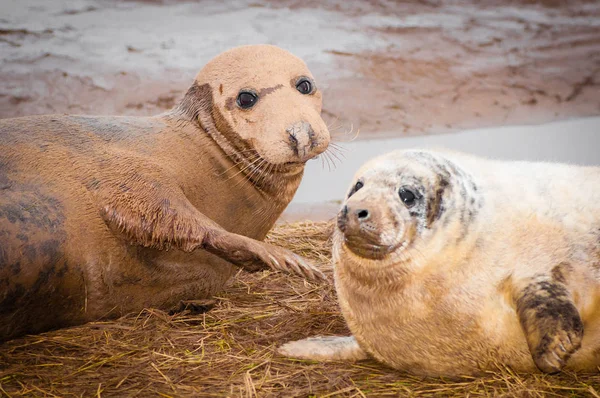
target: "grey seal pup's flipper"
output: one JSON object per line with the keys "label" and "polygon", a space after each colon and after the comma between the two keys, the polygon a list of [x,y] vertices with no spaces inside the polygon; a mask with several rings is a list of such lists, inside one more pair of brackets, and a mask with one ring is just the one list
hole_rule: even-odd
{"label": "grey seal pup's flipper", "polygon": [[581,347],[584,331],[583,322],[570,294],[565,285],[559,281],[543,278],[528,280],[522,289],[515,293],[515,304],[519,320],[526,338],[533,359],[536,365],[541,371],[549,373],[559,372],[565,365],[568,359]]}
{"label": "grey seal pup's flipper", "polygon": [[354,361],[367,359],[368,355],[358,344],[356,340],[353,336],[318,336],[301,340],[289,342],[285,344],[278,349],[278,353],[285,356],[302,359],[330,361]]}

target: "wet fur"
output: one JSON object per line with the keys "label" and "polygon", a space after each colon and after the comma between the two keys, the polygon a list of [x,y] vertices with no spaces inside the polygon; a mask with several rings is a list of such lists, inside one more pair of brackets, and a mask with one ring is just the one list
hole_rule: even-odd
{"label": "wet fur", "polygon": [[[259,88],[272,86],[275,81],[288,82],[291,75],[310,75],[304,63],[283,50],[270,46],[254,46],[235,49],[216,58],[202,70],[178,106],[165,114],[153,117],[131,117],[50,115],[0,120],[0,340],[140,310],[146,307],[172,308],[182,300],[207,298],[218,292],[238,266],[251,270],[263,269],[266,263],[277,269],[302,268],[302,260],[283,250],[260,242],[290,201],[301,180],[303,166],[301,162],[289,167],[257,161],[254,168],[246,167],[260,154],[279,160],[294,156],[294,149],[270,146],[251,136],[254,130],[245,130],[243,138],[232,124],[239,121],[239,110],[223,111],[224,91],[235,92],[243,85],[254,84]],[[270,130],[273,136],[300,122],[309,121],[319,134],[319,144],[309,156],[314,156],[328,146],[329,135],[320,115],[320,94],[307,98],[298,93],[294,87],[285,87],[261,99],[262,107],[255,113],[245,112],[244,117],[254,117],[257,131]],[[254,57],[267,64],[257,69],[273,68],[266,77],[258,72],[247,81],[238,81],[250,72]],[[249,68],[239,76],[227,66],[241,62]],[[260,119],[261,112],[276,116]]]}

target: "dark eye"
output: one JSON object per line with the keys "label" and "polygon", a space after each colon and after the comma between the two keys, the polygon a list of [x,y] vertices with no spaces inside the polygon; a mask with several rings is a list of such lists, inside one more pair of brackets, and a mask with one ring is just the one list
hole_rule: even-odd
{"label": "dark eye", "polygon": [[360,181],[358,181],[355,185],[350,192],[348,196],[348,198],[354,194],[356,192],[362,188],[364,184]]}
{"label": "dark eye", "polygon": [[415,194],[409,190],[405,188],[401,188],[399,191],[399,195],[404,204],[408,207],[410,207],[414,205],[416,198]]}
{"label": "dark eye", "polygon": [[240,92],[237,98],[237,105],[243,109],[248,109],[252,107],[257,103],[258,97],[255,93],[248,91],[244,91]]}
{"label": "dark eye", "polygon": [[302,78],[297,82],[296,87],[296,88],[300,93],[305,94],[310,94],[312,91],[312,83],[306,78]]}

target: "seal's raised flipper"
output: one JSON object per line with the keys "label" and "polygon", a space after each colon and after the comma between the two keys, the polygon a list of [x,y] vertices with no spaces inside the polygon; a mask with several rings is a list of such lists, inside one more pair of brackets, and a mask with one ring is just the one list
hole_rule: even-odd
{"label": "seal's raised flipper", "polygon": [[290,357],[304,359],[332,361],[337,360],[355,361],[365,359],[368,357],[366,352],[360,347],[353,336],[346,337],[326,336],[319,336],[301,340],[289,342],[285,344],[278,349],[279,354]]}
{"label": "seal's raised flipper", "polygon": [[138,170],[122,176],[118,183],[93,186],[90,190],[95,190],[102,204],[100,214],[105,222],[113,232],[135,244],[162,250],[173,247],[187,252],[203,249],[249,271],[256,271],[267,268],[295,273],[310,279],[319,280],[326,280],[324,274],[303,258],[288,250],[227,231],[202,213],[190,203],[181,189],[173,184],[167,184],[163,181],[174,181],[174,178],[156,178],[153,174],[162,174],[161,170],[148,164],[142,173]]}
{"label": "seal's raised flipper", "polygon": [[580,348],[584,332],[583,324],[578,311],[573,302],[571,295],[563,283],[549,279],[530,280],[520,291],[516,292],[515,301],[517,311],[522,328],[525,334],[532,357],[538,368],[543,372],[552,373],[560,371],[565,365],[570,356]]}

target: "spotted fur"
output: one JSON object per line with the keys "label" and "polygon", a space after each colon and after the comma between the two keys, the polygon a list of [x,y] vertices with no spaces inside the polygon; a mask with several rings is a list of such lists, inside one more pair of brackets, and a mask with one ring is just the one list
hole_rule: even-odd
{"label": "spotted fur", "polygon": [[[361,181],[365,186],[344,200],[333,239],[333,258],[336,287],[341,310],[362,353],[403,371],[430,376],[478,375],[505,365],[519,372],[555,372],[564,369],[596,371],[600,363],[600,279],[598,226],[600,222],[600,169],[554,164],[494,161],[452,152],[411,150],[393,152],[372,160],[359,169],[352,184]],[[357,359],[352,339],[342,338],[334,342],[331,338],[320,343],[313,339],[286,344],[281,351],[286,355],[311,359],[336,358]],[[408,207],[400,199],[397,191],[403,187],[419,194],[415,202]],[[357,219],[356,209],[367,209],[371,217]],[[576,194],[564,195],[577,186]]]}
{"label": "spotted fur", "polygon": [[[560,371],[571,357],[580,347],[584,332],[583,324],[578,311],[568,290],[562,282],[555,280],[542,280],[534,281],[517,293],[516,304],[517,313],[522,326],[533,358],[538,368],[546,372],[552,373]],[[552,269],[556,277],[557,267]]]}

